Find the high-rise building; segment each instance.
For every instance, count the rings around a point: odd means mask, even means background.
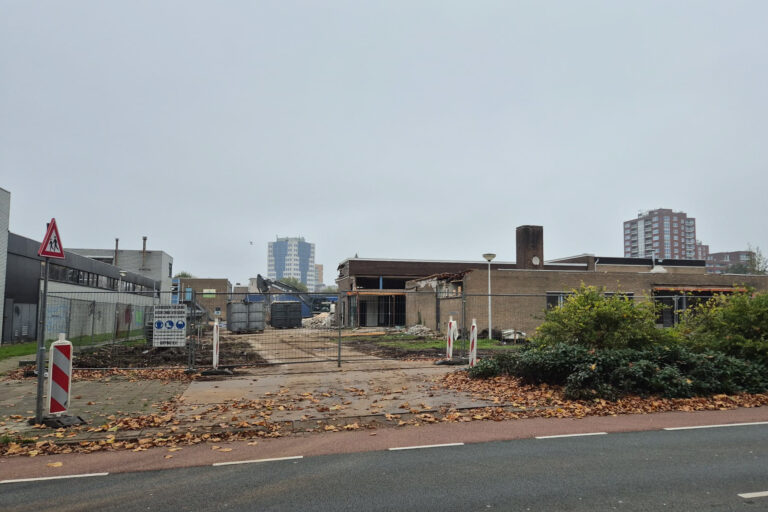
[[[316,287],[315,291],[317,291],[324,286],[323,265],[321,264],[315,264],[315,275]]]
[[[268,243],[268,278],[272,280],[279,280],[283,278],[295,278],[306,285],[309,291],[314,291],[316,282],[315,269],[315,244],[306,242],[303,237],[277,237],[276,241]]]
[[[657,209],[639,213],[637,218],[624,222],[624,257],[653,257],[661,259],[697,259],[697,247],[695,218],[687,216],[686,212],[676,212],[670,209]]]

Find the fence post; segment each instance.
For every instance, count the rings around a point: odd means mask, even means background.
[[[71,338],[71,327],[73,311],[73,299],[69,298],[70,299],[66,299],[68,304],[67,311],[68,311],[66,329],[66,338],[69,339]]]
[[[337,317],[338,331],[337,356],[337,367],[341,368],[342,336],[342,329],[341,322],[340,322]]]
[[[461,310],[462,318],[461,324],[462,326],[460,336],[462,340],[462,352],[465,353],[466,349],[467,338],[468,332],[466,326],[467,326],[466,311],[466,291],[464,286],[462,286],[462,312]]]
[[[92,321],[91,338],[91,342],[92,346],[94,344],[95,330],[96,307],[96,300],[92,301],[91,310]]]

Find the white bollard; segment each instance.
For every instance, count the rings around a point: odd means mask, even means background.
[[[469,362],[469,367],[475,367],[477,360],[477,329],[476,320],[473,318],[472,323],[470,330],[470,339]]]
[[[452,316],[450,316],[447,328],[447,343],[446,356],[448,359],[452,359],[453,345],[454,337],[454,322]]]
[[[218,369],[219,359],[219,332],[220,328],[219,324],[219,320],[220,319],[216,318],[213,328],[213,349],[212,364],[214,369]]]
[[[62,415],[68,411],[70,399],[72,367],[72,343],[64,339],[65,334],[60,332],[58,341],[52,343],[50,349],[48,379],[48,410],[50,414]]]

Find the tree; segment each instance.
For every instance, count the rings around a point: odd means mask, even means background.
[[[305,292],[307,291],[307,286],[298,279],[294,277],[283,277],[277,281],[287,285],[292,286],[300,291]]]
[[[196,276],[194,276],[190,273],[186,271],[180,271],[173,277],[176,278],[193,278]]]
[[[768,270],[768,262],[759,247],[755,246],[754,248],[750,245],[748,245],[748,249],[751,253],[747,264],[750,274],[754,274],[765,275]]]

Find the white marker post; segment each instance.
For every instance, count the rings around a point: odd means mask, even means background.
[[[219,320],[220,319],[216,318],[213,328],[213,350],[212,363],[214,370],[218,370],[219,358],[219,330],[220,332]]]
[[[470,338],[469,361],[469,366],[474,367],[477,362],[477,329],[476,320],[473,318],[470,330]]]
[[[450,316],[447,328],[447,344],[446,355],[447,359],[452,359],[453,345],[454,337],[453,339],[454,326],[454,322],[452,316]]]

